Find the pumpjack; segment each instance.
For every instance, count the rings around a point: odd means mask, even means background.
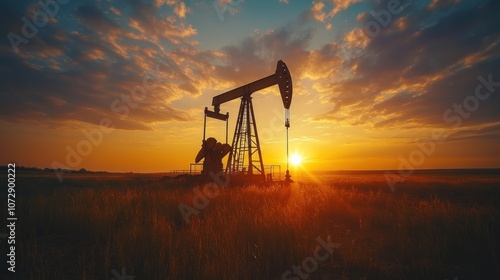
[[[204,158],[202,175],[207,175],[211,172],[217,173],[223,170],[222,159],[229,154],[225,171],[225,173],[233,178],[237,178],[247,182],[262,182],[273,179],[266,177],[255,117],[254,108],[252,102],[252,94],[260,90],[270,87],[274,85],[278,85],[285,110],[285,118],[284,123],[286,128],[287,156],[287,168],[285,178],[285,182],[292,182],[288,166],[288,129],[290,126],[290,107],[292,99],[292,78],[287,66],[282,60],[279,60],[274,74],[268,76],[213,97],[212,101],[213,111],[205,107],[204,114],[204,130],[203,134],[202,147],[195,159],[196,164]],[[223,114],[220,113],[220,106],[224,103],[240,98],[241,102],[232,141],[232,145],[228,145],[228,125],[229,113]],[[206,129],[207,117],[226,122],[226,143],[222,144],[212,137],[206,139]]]

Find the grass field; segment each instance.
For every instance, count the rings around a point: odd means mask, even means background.
[[[395,193],[390,190],[382,173],[355,172],[321,173],[314,177],[300,176],[301,183],[286,187],[271,187],[255,186],[219,188],[219,194],[202,202],[205,207],[189,217],[189,225],[179,210],[180,203],[194,208],[193,199],[196,195],[193,186],[161,180],[159,175],[115,174],[68,174],[61,184],[52,173],[21,173],[17,174],[17,243],[16,274],[4,273],[0,276],[9,279],[127,279],[121,272],[139,279],[500,279],[500,175],[491,174],[433,173],[414,174],[396,186]],[[312,261],[320,239],[325,240],[338,244],[330,253],[324,249],[320,253],[329,257],[324,260]],[[7,243],[1,242],[1,262],[6,262]],[[2,211],[0,217],[5,221],[7,211]],[[295,273],[292,266],[300,266],[300,272]],[[6,199],[2,199],[2,209],[6,209]]]

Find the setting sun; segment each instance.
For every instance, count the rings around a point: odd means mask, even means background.
[[[298,154],[293,154],[290,159],[291,164],[295,166],[300,165],[302,162],[302,157]]]

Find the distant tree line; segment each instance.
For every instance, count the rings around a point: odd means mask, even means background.
[[[78,169],[80,170],[62,169],[44,168],[30,167],[20,166],[16,165],[16,171],[38,172],[54,172],[58,171],[59,172],[64,171],[64,173],[110,173],[106,171],[90,171],[83,168]],[[0,171],[5,171],[9,168],[6,164],[5,166],[0,166]]]

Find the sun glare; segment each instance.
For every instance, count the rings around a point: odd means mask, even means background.
[[[290,159],[291,164],[295,166],[300,165],[302,161],[302,157],[298,154],[293,154]]]

